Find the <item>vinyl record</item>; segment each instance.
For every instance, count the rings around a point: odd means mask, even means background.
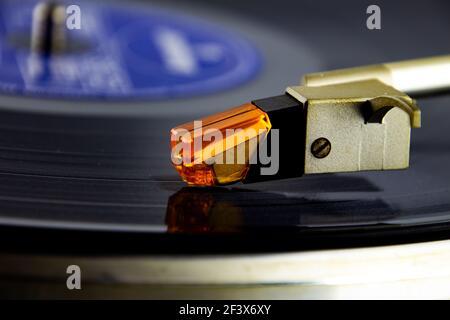
[[[445,131],[450,114],[450,98],[441,96],[417,101],[423,111],[422,129],[413,131],[410,166],[408,170],[315,175],[299,178],[215,188],[186,187],[170,164],[169,130],[176,125],[256,99],[281,94],[287,85],[297,84],[302,74],[315,71],[444,53],[449,50],[448,43],[435,40],[446,38],[450,23],[444,13],[450,6],[438,1],[408,4],[409,15],[404,14],[405,3],[383,3],[386,13],[381,32],[373,33],[359,26],[364,20],[353,19],[365,6],[356,2],[341,10],[337,4],[316,2],[294,2],[285,0],[275,9],[271,5],[253,1],[230,5],[227,1],[155,2],[140,1],[87,3],[78,1],[86,26],[70,32],[68,52],[36,59],[29,50],[29,29],[34,1],[19,4],[13,1],[2,1],[0,15],[0,68],[7,71],[0,73],[0,236],[5,264],[0,273],[9,274],[11,267],[31,258],[52,257],[42,265],[63,265],[69,257],[146,257],[151,260],[154,255],[193,255],[183,262],[213,254],[223,254],[233,260],[237,254],[279,253],[403,244],[447,239],[450,234],[450,145]],[[20,277],[49,276],[43,266],[32,272],[21,270]],[[413,23],[419,14],[427,15],[427,27]],[[125,267],[122,277],[115,275],[111,281],[130,283]],[[94,262],[94,268],[92,281],[103,281]],[[186,273],[176,283],[184,283],[193,274]],[[410,34],[417,34],[415,45],[411,47]],[[109,262],[101,265],[107,270],[113,270]],[[429,5],[442,10],[425,11]]]

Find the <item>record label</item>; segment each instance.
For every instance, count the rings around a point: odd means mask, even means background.
[[[82,97],[102,99],[128,98],[163,99],[201,95],[235,87],[254,78],[262,66],[262,58],[257,48],[242,36],[209,22],[174,12],[146,6],[100,5],[84,2],[76,2],[80,8],[81,20],[80,29],[65,30],[69,50],[63,53],[46,56],[30,53],[30,39],[33,7],[38,2],[30,1],[25,4],[21,1],[3,1],[0,5],[0,67],[3,71],[0,75],[0,91],[4,93],[53,97]]]

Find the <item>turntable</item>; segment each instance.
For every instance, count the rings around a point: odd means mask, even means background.
[[[450,115],[450,97],[441,95],[416,99],[422,111],[422,127],[412,132],[408,170],[340,172],[213,187],[186,186],[170,162],[170,130],[180,124],[224,111],[230,106],[281,94],[287,85],[298,85],[301,74],[448,54],[449,4],[438,1],[398,2],[379,1],[383,21],[380,31],[366,28],[367,6],[355,0],[341,4],[325,1],[251,1],[230,4],[226,1],[98,1],[49,2],[5,0],[0,6],[0,298],[63,298],[246,299],[450,298],[450,141],[446,132]],[[67,286],[73,265],[81,270],[81,291]],[[66,19],[79,12],[80,20],[69,29]]]

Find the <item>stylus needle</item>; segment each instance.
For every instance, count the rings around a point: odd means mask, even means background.
[[[288,87],[283,95],[253,101],[236,108],[179,126],[171,130],[172,162],[183,180],[192,185],[223,185],[238,182],[250,182],[295,177],[307,174],[354,171],[403,169],[409,167],[410,130],[421,126],[421,113],[415,102],[409,95],[432,94],[450,89],[450,55],[309,74],[303,78],[303,85]]]

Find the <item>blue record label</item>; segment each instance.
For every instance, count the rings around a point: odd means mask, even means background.
[[[30,52],[30,39],[33,8],[37,2],[8,0],[0,2],[0,93],[52,97],[82,97],[100,99],[165,99],[208,94],[237,86],[254,78],[262,66],[261,55],[252,43],[240,35],[209,22],[178,13],[146,6],[128,6],[124,4],[96,4],[74,1],[79,11],[67,8],[65,31],[68,52],[47,56]]]

